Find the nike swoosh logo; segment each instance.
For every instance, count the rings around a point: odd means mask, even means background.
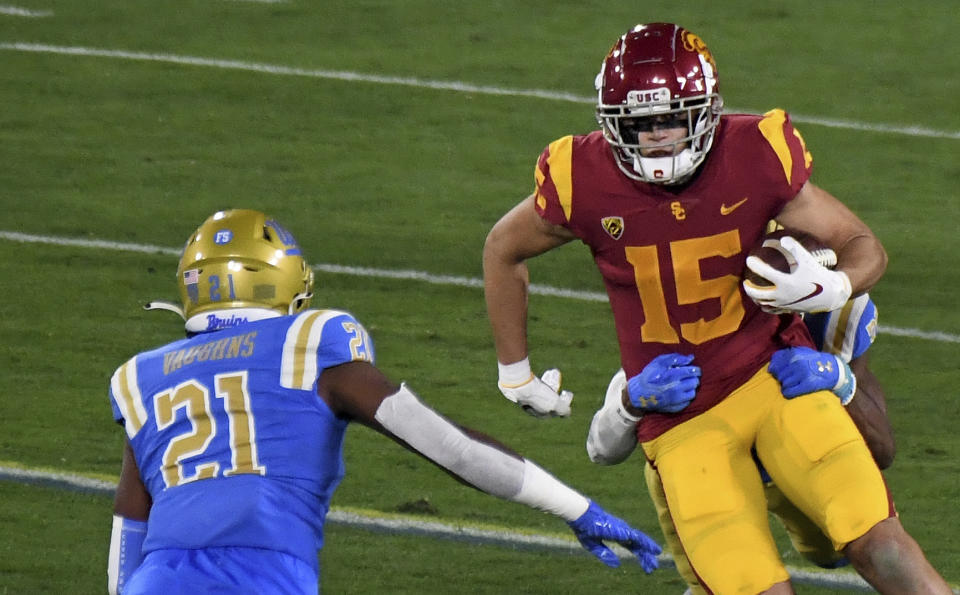
[[[724,204],[721,204],[720,209],[721,215],[727,215],[731,213],[748,200],[748,197],[746,197],[741,200],[735,203],[728,207]]]
[[[813,283],[814,287],[813,291],[806,295],[798,299],[783,305],[784,306],[788,306],[799,303],[803,301],[813,297],[823,292],[824,289],[822,285],[818,283]]]

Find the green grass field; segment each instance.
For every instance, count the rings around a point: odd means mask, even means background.
[[[420,272],[436,280],[319,271],[316,304],[350,310],[368,327],[377,345],[379,367],[412,386],[441,412],[497,436],[646,531],[658,532],[637,461],[609,469],[591,465],[583,446],[589,422],[618,359],[609,308],[604,302],[536,295],[531,297],[531,359],[536,367],[559,366],[575,397],[571,418],[539,422],[522,414],[495,390],[495,359],[480,288],[450,280],[480,278],[480,250],[490,225],[533,187],[533,166],[542,147],[559,136],[593,130],[592,84],[602,57],[617,36],[636,22],[677,21],[703,36],[718,60],[722,91],[729,109],[758,112],[779,106],[791,112],[815,158],[814,181],[843,199],[878,232],[890,255],[889,271],[872,293],[880,309],[881,335],[872,351],[873,368],[886,386],[899,454],[887,477],[903,521],[949,581],[959,583],[960,420],[960,319],[952,302],[960,287],[954,274],[960,219],[960,127],[955,6],[938,0],[815,2],[733,0],[708,6],[659,0],[633,5],[587,1],[257,1],[9,0],[0,10],[0,368],[0,461],[79,474],[118,475],[123,432],[112,423],[107,396],[109,374],[132,354],[182,335],[174,316],[139,309],[150,299],[175,299],[175,251],[202,220],[216,209],[234,206],[268,210],[294,232],[312,263]],[[479,593],[682,592],[672,569],[646,577],[635,565],[612,571],[584,556],[466,544],[333,526],[323,553],[323,591],[330,593]],[[0,593],[103,593],[111,503],[108,497],[0,481]],[[333,504],[393,513],[425,498],[435,519],[564,534],[562,522],[464,488],[417,457],[359,426],[350,430],[346,454],[348,473]],[[602,290],[586,248],[576,243],[531,263],[533,283],[590,292]],[[124,242],[167,249],[135,252]],[[67,240],[102,241],[100,247],[68,244]],[[785,561],[805,566],[784,544]],[[831,592],[799,584],[800,593]]]

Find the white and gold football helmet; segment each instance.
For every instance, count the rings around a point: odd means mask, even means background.
[[[187,240],[177,269],[177,283],[182,306],[161,302],[151,302],[146,309],[166,309],[176,311],[184,318],[188,332],[201,332],[234,326],[243,322],[298,312],[308,307],[312,294],[314,276],[292,234],[271,218],[259,211],[242,209],[219,211],[208,218]]]

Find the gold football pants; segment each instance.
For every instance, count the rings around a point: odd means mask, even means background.
[[[761,461],[785,497],[828,538],[836,552],[893,513],[885,483],[855,425],[832,393],[825,391],[785,400],[776,381],[764,368],[715,407],[641,445],[661,483],[669,518],[661,517],[661,526],[670,522],[689,561],[688,570],[678,558],[678,567],[689,577],[694,577],[712,593],[757,593],[789,578],[770,532],[764,487],[750,451],[754,446]]]

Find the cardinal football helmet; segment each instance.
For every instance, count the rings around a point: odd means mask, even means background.
[[[312,296],[313,272],[304,259],[294,237],[276,221],[259,211],[237,209],[217,212],[206,220],[187,240],[177,271],[178,287],[188,331],[196,332],[232,326],[239,322],[301,311],[307,307]]]
[[[606,139],[611,145],[617,165],[629,178],[657,184],[677,184],[688,180],[708,155],[722,111],[722,99],[718,91],[717,67],[712,55],[702,40],[693,33],[673,24],[654,23],[636,26],[620,37],[606,56],[596,79],[596,88],[598,93],[597,118]],[[682,139],[654,146],[646,145],[644,149],[657,148],[672,153],[665,157],[643,157],[636,131],[654,127],[685,127],[688,131]]]

